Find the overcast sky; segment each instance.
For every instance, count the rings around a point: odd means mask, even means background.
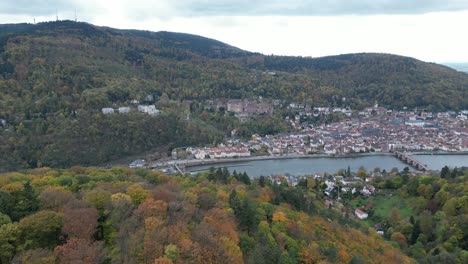
[[[109,0],[0,0],[0,23],[33,22],[34,17],[37,22],[55,20],[57,12],[59,19],[74,19],[75,8],[79,20],[102,26],[159,31],[163,30],[196,34],[216,39],[246,50],[269,54],[310,56],[314,57],[357,52],[384,52],[414,57],[425,61],[438,62],[468,62],[468,0],[278,0]]]

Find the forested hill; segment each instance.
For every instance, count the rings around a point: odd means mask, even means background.
[[[467,108],[468,75],[445,66],[419,61],[412,58],[386,54],[364,53],[312,58],[284,56],[267,56],[242,50],[219,41],[194,35],[180,33],[114,29],[69,21],[33,24],[12,24],[0,25],[0,49],[2,56],[0,71],[4,79],[12,79],[25,88],[30,87],[36,80],[30,76],[34,67],[40,62],[46,74],[50,77],[49,68],[59,69],[61,81],[68,86],[76,86],[76,75],[87,75],[80,83],[88,89],[107,87],[114,88],[132,77],[148,85],[137,84],[137,89],[160,94],[166,92],[171,99],[204,99],[214,97],[242,98],[256,95],[319,104],[327,104],[337,97],[347,97],[352,107],[362,107],[377,101],[383,106],[399,108],[404,107],[426,107],[433,110],[460,109]],[[255,70],[278,71],[279,75],[273,80],[257,76]],[[49,78],[47,85],[54,91],[56,78]],[[117,77],[109,80],[108,76]]]
[[[259,264],[282,263],[390,263],[408,264],[416,262],[405,255],[399,245],[400,241],[406,239],[399,233],[388,242],[373,229],[325,206],[322,198],[305,187],[289,187],[285,184],[277,185],[266,181],[255,183],[238,181],[235,176],[228,175],[223,172],[195,177],[171,177],[149,170],[134,170],[116,167],[109,170],[75,167],[67,170],[38,169],[25,173],[0,174],[0,263],[148,263],[227,263],[231,264],[252,263]],[[454,254],[448,256],[437,260],[455,259]]]
[[[136,30],[123,30],[104,27],[99,27],[85,23],[79,23],[71,21],[61,21],[59,22],[53,22],[34,24],[6,24],[0,25],[0,36],[6,40],[9,37],[17,35],[40,35],[59,36],[59,34],[74,35],[80,37],[104,37],[110,41],[112,36],[124,36],[138,38],[145,38],[151,40],[158,46],[186,49],[200,55],[212,58],[219,57],[229,57],[246,56],[250,53],[216,40],[190,34],[167,32],[166,31],[156,32]]]
[[[468,74],[463,73],[442,65],[420,61],[413,58],[388,54],[368,53],[361,53],[357,54],[348,54],[311,59],[312,58],[267,56],[264,61],[264,68],[306,74],[320,79],[322,83],[333,87],[351,97],[357,97],[361,100],[376,100],[385,105],[394,107],[413,106],[429,106],[434,109],[459,108],[466,108],[468,104],[467,95],[468,97]],[[459,95],[463,97],[449,104],[443,102],[449,101]]]
[[[181,33],[122,30],[69,21],[59,21],[35,24],[12,24],[0,25],[0,171],[26,167],[49,166],[92,165],[165,146],[183,146],[218,142],[233,129],[238,129],[239,125],[235,118],[202,112],[205,99],[224,98],[251,98],[259,96],[269,99],[280,99],[286,102],[300,102],[316,105],[344,106],[341,98],[346,97],[346,104],[354,108],[369,106],[376,101],[383,106],[398,108],[405,107],[425,107],[430,110],[468,109],[468,75],[440,65],[430,64],[398,56],[379,54],[355,54],[313,59],[297,57],[266,56],[242,50],[212,39]],[[101,108],[129,106],[133,99],[145,104],[155,104],[165,113],[157,117],[150,117],[132,111],[129,115],[101,115]],[[264,127],[279,124],[280,119],[269,119],[259,125]]]
[[[301,178],[296,186],[289,186],[285,177],[279,183],[263,176],[252,181],[245,173],[228,172],[227,168],[214,169],[188,177],[165,175],[158,171],[117,167],[106,169],[75,166],[66,170],[45,168],[0,174],[0,263],[140,263],[157,264],[202,263],[257,264],[342,263],[455,264],[468,263],[468,192],[468,171],[445,167],[439,176],[410,176],[407,170],[388,173],[373,178],[366,186],[378,190],[370,196],[350,192],[349,187],[334,187],[329,196],[324,193],[328,188],[323,179]],[[364,210],[369,216],[362,221],[354,215],[357,208]],[[367,175],[366,170],[360,170],[359,175]],[[352,186],[361,191],[362,184]]]

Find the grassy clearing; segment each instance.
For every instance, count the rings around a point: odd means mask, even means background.
[[[382,219],[388,219],[389,215],[392,208],[396,208],[399,210],[401,218],[409,218],[414,213],[411,207],[412,202],[412,198],[402,198],[396,195],[391,196],[381,195],[376,195],[378,196],[366,198],[368,197],[359,196],[350,201],[349,204],[352,208],[364,208],[370,205],[373,205],[374,217]],[[370,226],[370,222],[366,223]]]
[[[374,198],[372,202],[374,205],[374,214],[381,217],[386,218],[388,217],[391,209],[396,208],[400,210],[400,215],[403,217],[409,217],[413,214],[413,210],[411,209],[409,200],[400,197],[395,195],[390,197],[384,196],[379,196]]]

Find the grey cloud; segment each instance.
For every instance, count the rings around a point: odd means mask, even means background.
[[[63,0],[2,0],[0,3],[0,14],[19,15],[34,15],[41,16],[54,15],[57,11],[66,10],[74,10],[73,4],[69,1]]]
[[[180,10],[189,15],[199,16],[214,15],[241,15],[262,16],[266,15],[303,16],[320,16],[343,15],[362,15],[385,14],[418,14],[431,12],[468,10],[468,1],[464,0],[363,0],[331,0],[327,1],[321,0],[257,0],[253,1],[245,0],[219,0],[215,1],[205,0],[179,0],[178,3]]]
[[[132,1],[126,0],[97,0],[93,1],[77,0],[0,0],[0,14],[45,16],[55,14],[56,10],[71,12],[75,9],[87,11],[88,16],[97,16],[104,12],[112,12],[112,6],[123,6],[127,13],[127,16],[137,20],[143,20],[153,16],[164,18],[191,16],[319,16],[354,15],[395,14],[418,14],[432,12],[468,10],[468,0],[136,0]],[[100,4],[109,5],[109,10],[103,9],[94,9],[94,5]]]

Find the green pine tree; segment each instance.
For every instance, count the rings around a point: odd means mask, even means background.
[[[240,200],[235,189],[233,189],[229,197],[229,204],[232,209],[233,209],[235,216],[239,219],[242,209],[242,205]]]

